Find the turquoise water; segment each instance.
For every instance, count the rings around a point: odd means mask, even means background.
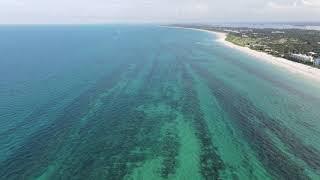
[[[213,35],[203,32],[152,26],[98,25],[86,26],[0,26],[0,179],[169,179],[315,179],[320,179],[320,85],[283,69],[253,58],[217,43]]]

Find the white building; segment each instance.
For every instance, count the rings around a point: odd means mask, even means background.
[[[307,54],[307,55],[315,57],[315,56],[318,54],[314,52],[310,52],[308,53]]]
[[[225,33],[226,32],[236,33],[239,34],[241,32],[234,30],[224,29]]]
[[[290,57],[294,59],[299,61],[312,63],[314,62],[314,58],[311,56],[310,56],[303,54],[291,54]]]
[[[272,34],[284,34],[286,32],[282,31],[272,31]]]

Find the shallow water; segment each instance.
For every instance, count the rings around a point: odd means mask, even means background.
[[[215,37],[209,33],[188,30],[149,26],[126,26],[122,25],[92,26],[15,26],[0,27],[0,179],[193,179],[320,179],[320,102],[319,85],[278,67],[260,61],[215,42]]]

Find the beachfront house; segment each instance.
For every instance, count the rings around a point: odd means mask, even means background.
[[[290,56],[293,60],[302,62],[307,63],[314,63],[314,58],[311,56],[310,56],[303,54],[296,54],[292,53],[294,54],[290,54]]]
[[[316,58],[314,61],[314,65],[316,66],[320,66],[320,57]]]

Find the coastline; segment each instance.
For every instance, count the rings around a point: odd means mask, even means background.
[[[301,75],[311,80],[319,81],[320,83],[320,70],[303,64],[288,60],[280,57],[276,57],[271,55],[264,52],[253,50],[247,47],[243,47],[232,43],[228,41],[226,41],[227,33],[211,31],[202,29],[192,28],[174,27],[170,27],[173,28],[180,28],[194,30],[205,32],[215,35],[217,37],[216,41],[230,48],[235,49],[242,52],[255,58],[272,64],[276,66],[285,68],[286,69],[291,73]]]
[[[258,59],[263,60],[274,65],[285,68],[292,73],[302,75],[310,79],[315,80],[320,82],[320,73],[319,69],[308,66],[303,64],[288,60],[284,58],[278,57],[273,56],[264,52],[253,50],[247,47],[243,47],[232,43],[228,41],[226,41],[227,34],[225,33],[216,32],[210,31],[206,31],[213,34],[214,34],[218,37],[217,41],[231,48],[236,49],[249,55]]]

